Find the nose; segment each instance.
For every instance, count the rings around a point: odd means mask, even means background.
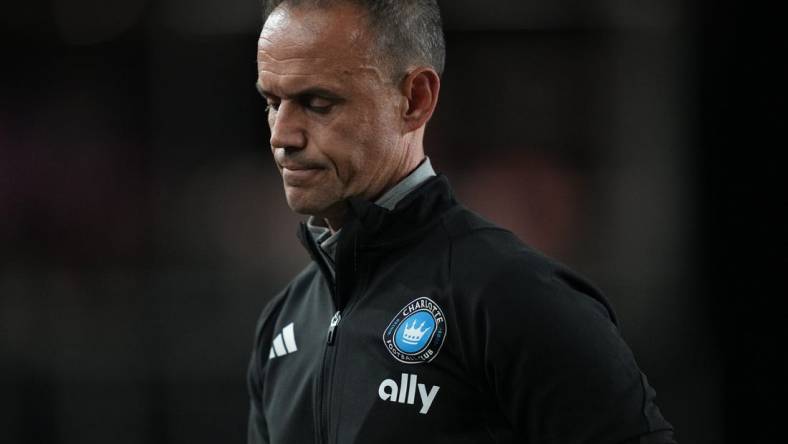
[[[279,106],[278,110],[272,111],[269,115],[269,125],[271,132],[270,144],[272,148],[301,149],[305,147],[306,143],[306,137],[301,114],[296,103],[289,101],[282,101]]]

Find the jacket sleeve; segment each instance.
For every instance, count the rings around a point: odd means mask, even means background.
[[[522,442],[541,443],[658,444],[674,444],[672,426],[664,420],[654,402],[655,393],[639,369],[629,348],[621,337],[602,296],[585,294],[585,287],[577,288],[556,277],[529,278],[520,273],[507,273],[494,280],[484,296],[483,344],[485,380],[503,415]]]
[[[255,329],[255,338],[247,373],[247,385],[250,402],[247,439],[248,444],[268,444],[270,440],[267,421],[264,414],[263,397],[263,391],[265,379],[265,364],[267,357],[266,351],[270,346],[272,338],[272,328],[282,304],[289,292],[289,286],[270,300],[261,313]]]
[[[247,374],[247,384],[250,400],[250,404],[248,424],[248,433],[247,444],[269,444],[267,425],[265,418],[262,412],[262,381],[260,377],[258,346],[256,342],[252,355]]]

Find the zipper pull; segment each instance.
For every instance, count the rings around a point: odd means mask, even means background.
[[[341,319],[340,311],[337,311],[332,318],[328,331],[327,344],[332,345],[334,341],[336,329]]]

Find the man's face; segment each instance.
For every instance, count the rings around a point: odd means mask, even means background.
[[[275,161],[282,175],[288,204],[295,212],[329,218],[341,215],[344,210],[344,200],[352,196],[374,199],[397,178],[393,176],[404,161],[404,151],[401,147],[403,131],[401,111],[404,98],[375,61],[374,43],[363,16],[355,6],[340,3],[328,8],[291,8],[285,5],[279,7],[268,17],[260,36],[257,55],[258,73],[258,87],[269,104],[268,121],[271,131],[271,145]]]

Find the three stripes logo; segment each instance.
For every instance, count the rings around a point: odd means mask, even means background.
[[[298,351],[294,334],[294,323],[291,323],[284,327],[281,333],[280,333],[274,337],[272,346],[269,353],[269,360],[274,358],[283,356]]]

